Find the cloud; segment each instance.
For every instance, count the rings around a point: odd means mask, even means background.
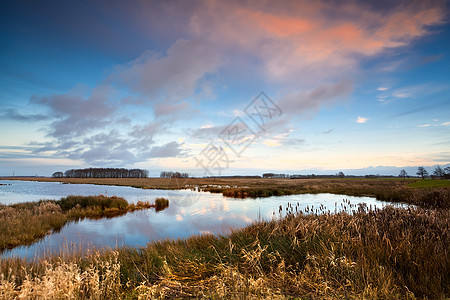
[[[90,131],[101,128],[110,123],[109,119],[117,109],[117,106],[109,100],[114,91],[110,86],[100,86],[95,88],[89,96],[84,96],[74,93],[62,94],[40,97],[34,95],[31,99],[32,103],[43,105],[49,110],[49,117],[56,120],[51,123],[48,131],[48,135],[57,138],[68,138],[76,136],[81,136]]]
[[[304,144],[306,140],[302,139],[289,137],[292,131],[288,131],[274,136],[268,139],[263,140],[262,143],[263,144],[269,147],[290,146],[294,146],[302,144]]]
[[[445,123],[441,123],[440,125],[445,126],[450,126],[450,122],[443,122]]]
[[[425,124],[421,125],[418,125],[418,127],[428,127],[432,125],[430,124]]]
[[[109,78],[108,81],[148,97],[147,99],[153,101],[157,100],[172,101],[177,101],[191,97],[198,93],[203,92],[202,87],[209,89],[207,82],[207,78],[208,74],[215,73],[222,64],[219,53],[209,42],[199,39],[192,40],[179,40],[168,49],[166,56],[162,56],[157,53],[149,51],[144,52],[141,56],[131,62],[117,67],[117,68]]]
[[[389,89],[388,87],[380,87],[376,89],[379,91],[385,91]]]
[[[353,81],[341,81],[335,84],[329,84],[320,86],[307,92],[301,92],[288,95],[282,98],[278,102],[278,104],[283,111],[288,114],[292,114],[296,115],[310,111],[315,111],[324,105],[331,105],[347,99],[353,90]]]
[[[413,40],[429,33],[429,26],[443,23],[446,19],[444,4],[438,2],[432,3],[411,2],[406,1],[393,3],[381,8],[365,3],[345,1],[338,5],[332,2],[320,1],[311,2],[305,1],[282,1],[282,6],[279,2],[241,1],[204,1],[202,7],[194,11],[190,21],[190,29],[195,36],[205,38],[234,55],[250,55],[258,59],[262,66],[262,72],[267,80],[292,83],[299,80],[313,82],[319,78],[334,78],[340,74],[355,70],[361,57],[377,55],[386,49],[408,45]]]
[[[369,119],[364,117],[358,116],[358,117],[356,121],[356,122],[361,124],[366,123]]]
[[[166,119],[160,122],[155,120],[145,123],[136,123],[134,114],[131,118],[122,111],[126,104],[121,105],[122,110],[118,110],[118,91],[110,85],[100,85],[86,95],[74,90],[67,93],[41,97],[33,96],[31,102],[48,110],[47,118],[53,120],[46,128],[50,141],[31,143],[29,151],[34,154],[46,155],[50,154],[56,157],[82,161],[90,165],[109,165],[116,166],[131,165],[137,162],[148,160],[149,156],[169,157],[178,155],[181,151],[172,143],[161,145],[157,145],[154,139],[156,134],[165,134],[170,123]],[[183,102],[181,103],[157,103],[154,110],[160,116],[172,114],[188,109],[189,105]]]
[[[63,140],[60,139],[52,142],[40,143],[32,142],[29,146],[35,146],[32,151],[34,153],[53,153],[53,156],[67,158],[74,160],[81,160],[91,165],[102,165],[106,164],[111,165],[120,165],[124,162],[131,164],[137,161],[137,157],[133,152],[138,153],[137,149],[129,144],[132,144],[132,139],[121,135],[117,130],[113,130],[96,134],[79,139]]]
[[[329,134],[333,132],[333,129],[329,129],[325,131],[324,130],[323,134]]]
[[[189,111],[191,106],[190,103],[185,102],[173,103],[169,103],[164,102],[160,103],[156,103],[153,108],[155,117],[160,117],[169,115],[174,116],[172,115],[177,115],[188,112]]]
[[[395,91],[392,95],[393,97],[400,98],[408,98],[413,97],[411,93],[404,91]]]
[[[182,154],[182,150],[180,147],[184,144],[182,143],[178,143],[174,141],[166,144],[162,146],[155,146],[147,153],[148,157],[147,156],[148,159],[155,158],[171,157],[175,157],[181,154]]]
[[[136,138],[143,138],[141,137],[152,138],[158,132],[163,132],[165,131],[164,126],[157,122],[152,121],[144,125],[136,125],[132,127],[132,130],[127,134],[130,136]]]
[[[128,150],[123,148],[114,148],[112,149],[105,146],[98,146],[100,147],[95,147],[83,152],[78,155],[75,154],[69,155],[69,158],[74,159],[81,159],[89,164],[102,166],[106,164],[109,165],[118,166],[123,165],[124,161],[130,164],[136,162],[135,155]]]
[[[3,113],[4,114],[0,114],[0,118],[3,119],[15,120],[18,121],[29,122],[44,121],[49,119],[49,116],[41,114],[29,114],[27,115],[19,113],[16,109],[5,109]]]
[[[208,124],[210,125],[203,126],[199,128],[192,130],[190,130],[190,135],[192,138],[201,139],[214,139],[219,138],[219,135],[226,129],[228,125],[215,126]],[[241,127],[241,125],[237,124],[237,126]]]
[[[107,130],[106,127],[102,132],[94,134],[84,134],[81,136],[69,138],[56,138],[52,141],[43,143],[35,142],[30,143],[29,152],[36,154],[51,154],[55,157],[66,158],[74,160],[80,160],[90,165],[104,166],[105,165],[116,166],[131,165],[135,163],[145,161],[150,158],[155,157],[174,157],[179,155],[182,151],[175,146],[183,144],[171,143],[158,146],[154,140],[155,134],[166,132],[166,126],[156,122],[150,122],[143,125],[135,125],[123,133],[116,129]]]
[[[410,86],[399,88],[393,91],[391,95],[394,97],[399,98],[414,98],[426,95],[433,94],[443,91],[448,90],[449,86],[445,84],[440,85],[432,84],[421,84],[423,85]]]

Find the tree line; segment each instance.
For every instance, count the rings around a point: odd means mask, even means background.
[[[162,171],[160,174],[160,178],[188,178],[189,176],[189,174],[188,173],[184,173],[169,171]]]
[[[438,165],[437,165],[434,170],[432,175],[433,175],[440,178],[441,179],[446,178],[450,178],[450,167],[443,168]],[[428,178],[429,174],[427,170],[423,167],[418,167],[418,169],[416,175],[420,176],[423,179]],[[406,171],[404,169],[400,171],[399,177],[403,177],[404,178],[409,177]]]
[[[148,170],[136,169],[114,168],[87,168],[85,169],[73,169],[67,170],[63,173],[61,172],[57,172],[53,173],[52,177],[59,178],[65,177],[68,178],[148,178]]]

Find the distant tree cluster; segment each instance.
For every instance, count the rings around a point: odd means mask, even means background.
[[[87,168],[85,169],[71,169],[64,172],[64,176],[67,178],[148,178],[148,170],[136,169],[114,168]],[[62,172],[55,172],[52,177],[63,177],[63,176],[60,176]]]
[[[169,171],[163,171],[160,173],[160,177],[163,178],[188,178],[189,176],[189,174],[188,173],[184,173]]]
[[[52,177],[55,178],[60,178],[64,177],[64,173],[62,172],[56,172],[52,174]]]
[[[437,165],[434,170],[432,178],[446,179],[450,179],[450,167],[446,167],[444,170],[441,166]],[[416,175],[418,175],[423,179],[424,179],[430,176],[427,170],[423,167],[419,167],[417,172]]]
[[[265,173],[261,176],[264,178],[289,178],[289,175],[287,174],[281,174],[269,173]]]

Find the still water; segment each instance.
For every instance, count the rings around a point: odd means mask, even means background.
[[[114,195],[125,198],[128,202],[147,201],[153,202],[158,197],[165,197],[170,199],[169,207],[163,211],[157,212],[152,209],[133,212],[126,215],[110,219],[92,220],[84,220],[67,224],[61,231],[48,236],[30,246],[19,247],[3,253],[3,257],[17,256],[31,258],[54,252],[58,253],[62,249],[86,249],[90,247],[143,246],[150,242],[169,238],[174,239],[187,237],[191,235],[204,233],[225,234],[232,229],[240,228],[260,219],[269,220],[280,216],[279,209],[281,205],[285,209],[289,203],[299,210],[308,207],[318,208],[322,205],[332,212],[339,210],[349,202],[355,205],[359,203],[365,203],[369,206],[378,207],[389,204],[370,197],[356,197],[343,195],[325,194],[309,194],[250,199],[238,199],[225,197],[220,194],[216,194],[186,190],[169,191],[165,190],[150,190],[127,187],[83,184],[64,184],[49,182],[12,181],[0,180],[0,203],[6,204],[45,199],[57,199],[70,195],[97,195],[102,194],[110,196]],[[345,204],[342,199],[347,199]]]

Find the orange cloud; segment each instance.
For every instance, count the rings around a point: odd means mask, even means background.
[[[299,36],[299,35],[313,31],[317,25],[315,23],[309,20],[305,19],[289,17],[279,16],[266,13],[250,11],[249,9],[246,13],[251,21],[253,23],[257,24],[269,34],[269,35],[274,36],[282,37],[282,38]]]
[[[387,48],[398,47],[408,45],[412,40],[428,33],[427,26],[439,24],[445,20],[445,11],[439,3],[434,5],[417,3],[413,5],[395,4],[390,9],[376,10],[365,4],[351,2],[338,6],[324,2],[283,1],[271,2],[250,1],[246,2],[211,1],[195,12],[191,19],[191,29],[194,34],[218,44],[224,51],[228,50],[245,55],[252,55],[261,61],[268,79],[283,82],[292,80],[326,78],[354,70],[358,65],[358,57],[375,55]]]

